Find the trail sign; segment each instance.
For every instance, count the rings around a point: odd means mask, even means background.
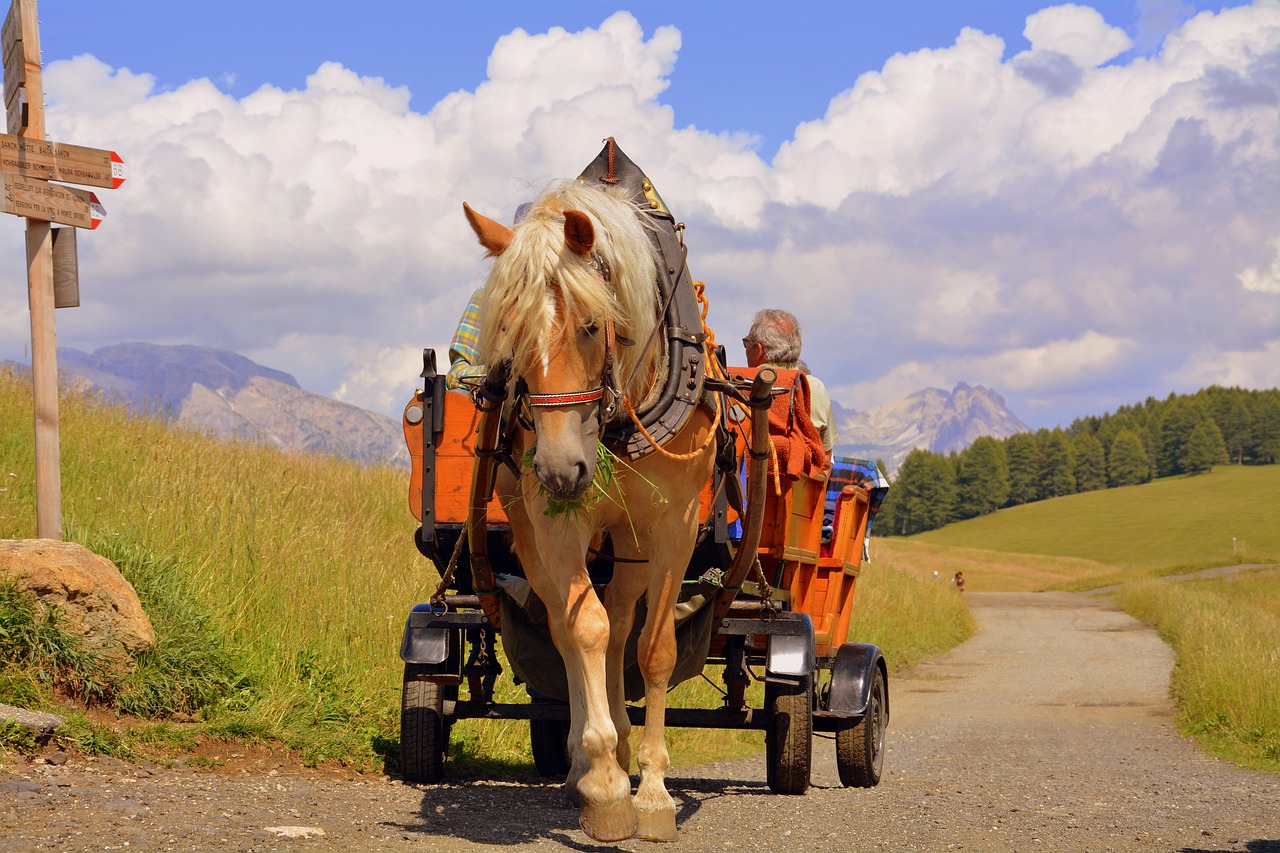
[[[106,214],[95,194],[88,191],[49,183],[45,181],[28,179],[13,174],[2,174],[3,194],[0,198],[0,210],[24,217],[83,228],[95,229]]]
[[[127,179],[125,164],[116,152],[29,138],[8,134],[0,134],[0,172],[76,184],[115,189]]]
[[[44,103],[36,0],[13,0],[0,30],[0,57],[3,61],[3,93],[9,134],[0,135],[0,211],[26,217],[26,247],[32,347],[32,376],[35,430],[37,536],[61,540],[61,496],[56,343],[54,308],[79,304],[74,229],[60,235],[55,251],[53,221],[79,228],[95,229],[106,213],[93,192],[48,182],[52,180],[115,189],[125,180],[124,162],[113,152],[45,141]]]

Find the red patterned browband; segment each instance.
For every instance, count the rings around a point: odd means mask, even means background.
[[[600,386],[592,390],[555,394],[528,394],[527,398],[530,405],[534,407],[550,407],[571,406],[594,402],[603,398],[605,391],[605,386]]]

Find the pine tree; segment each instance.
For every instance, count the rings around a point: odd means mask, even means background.
[[[1229,462],[1225,445],[1221,433],[1213,420],[1207,418],[1194,427],[1182,448],[1182,454],[1179,460],[1179,466],[1184,473],[1193,474],[1209,472],[1215,464],[1221,464]]]
[[[1074,443],[1076,464],[1074,470],[1077,492],[1083,492],[1107,488],[1106,454],[1101,441],[1091,433],[1085,432],[1077,436]]]
[[[938,528],[954,520],[956,497],[955,469],[952,462],[940,455],[918,448],[910,452],[899,468],[893,485],[881,510],[881,514],[890,513],[891,528],[900,535],[908,535]]]
[[[1280,393],[1274,390],[1263,393],[1252,406],[1250,428],[1250,443],[1245,456],[1260,464],[1272,464],[1280,462]]]
[[[1146,482],[1150,479],[1150,462],[1143,445],[1142,440],[1134,430],[1126,429],[1118,432],[1109,450],[1108,463],[1108,479],[1112,487],[1134,485]]]
[[[1041,464],[1041,450],[1036,436],[1031,433],[1018,433],[1005,440],[1005,447],[1008,463],[1010,487],[1008,502],[1010,506],[1028,503],[1038,499],[1037,485]]]
[[[1003,506],[1008,499],[1010,486],[1008,461],[1005,449],[1001,442],[989,436],[984,436],[977,439],[959,456],[957,518],[966,518],[987,514]]]
[[[1076,491],[1074,450],[1072,444],[1061,429],[1051,431],[1041,430],[1040,443],[1042,453],[1037,492],[1040,500],[1072,494]]]

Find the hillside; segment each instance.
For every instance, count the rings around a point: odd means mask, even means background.
[[[59,370],[64,384],[101,393],[106,399],[122,401],[133,410],[151,412],[221,438],[257,441],[282,450],[321,452],[365,463],[387,463],[407,468],[408,459],[400,424],[384,415],[302,390],[291,374],[263,366],[234,352],[214,348],[186,345],[169,346],[146,343],[127,343],[104,347],[89,354],[72,348],[59,349]]]
[[[999,439],[1031,429],[1006,407],[1004,399],[997,393],[980,385],[975,387],[960,383],[950,392],[935,388],[928,388],[897,400],[859,412],[839,416],[839,442],[836,447],[836,453],[867,459],[882,459],[893,472],[912,449],[920,448],[943,454],[963,450],[979,437],[990,436]]]
[[[1280,501],[1280,466],[1232,466],[1218,466],[1209,474],[1163,478],[1147,484],[1082,493],[1009,508],[910,537],[908,541],[948,547],[1076,558],[1122,567],[1190,568],[1237,563],[1280,562],[1280,524],[1275,523]]]

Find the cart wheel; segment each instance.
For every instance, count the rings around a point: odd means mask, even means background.
[[[438,783],[442,778],[447,748],[448,728],[443,713],[444,691],[440,684],[418,679],[417,675],[426,669],[422,665],[406,663],[404,669],[402,696],[400,753],[400,767],[402,774],[407,781],[418,783]]]
[[[812,752],[813,709],[812,697],[812,674],[803,677],[799,684],[765,683],[765,708],[772,716],[766,735],[767,782],[770,789],[776,794],[803,794],[809,786]]]
[[[567,742],[570,730],[570,722],[566,720],[530,720],[530,733],[532,752],[536,769],[539,775],[545,778],[562,779],[567,776],[570,766],[567,750]]]
[[[879,666],[875,666],[866,713],[856,724],[839,730],[836,734],[837,766],[840,780],[845,787],[873,787],[880,782],[884,753],[884,735],[887,715],[886,688],[884,676]]]

